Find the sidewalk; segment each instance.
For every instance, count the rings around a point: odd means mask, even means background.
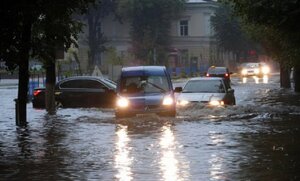
[[[17,86],[18,84],[18,79],[0,79],[0,86]]]

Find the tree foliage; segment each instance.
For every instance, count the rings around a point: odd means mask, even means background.
[[[227,2],[232,3],[236,14],[241,17],[246,26],[251,27],[249,32],[255,37],[260,40],[269,54],[273,56],[276,60],[280,62],[282,73],[287,74],[283,77],[288,77],[288,71],[286,71],[292,67],[295,67],[295,91],[300,92],[300,27],[298,20],[300,17],[300,1],[296,0],[292,1],[270,0],[226,0]]]
[[[76,43],[77,36],[81,29],[81,23],[73,18],[74,13],[82,13],[86,11],[88,5],[95,0],[78,0],[70,1],[50,0],[52,1],[40,0],[23,1],[19,0],[6,0],[1,2],[0,11],[0,20],[1,24],[0,29],[0,35],[1,39],[0,48],[0,59],[5,61],[11,70],[18,66],[19,70],[18,110],[19,110],[18,114],[22,124],[26,123],[26,108],[29,77],[28,67],[29,57],[36,57],[44,60],[46,65],[50,64],[51,75],[52,75],[50,83],[55,84],[55,69],[53,65],[55,60],[55,53],[56,47],[61,46],[66,50],[73,44]]]
[[[236,14],[241,17],[244,23],[248,26],[256,28],[251,28],[249,32],[255,37],[261,41],[270,54],[274,57],[279,61],[283,61],[287,64],[292,65],[297,65],[300,63],[298,60],[300,57],[300,26],[298,22],[297,22],[300,17],[300,1],[296,1],[266,0],[261,0],[257,1],[251,0],[228,0],[226,1],[232,3]]]
[[[97,53],[105,51],[106,49],[104,45],[107,41],[107,39],[106,39],[101,31],[101,22],[103,18],[111,14],[112,14],[117,18],[119,18],[116,9],[117,11],[117,0],[97,0],[95,4],[96,5],[91,5],[88,9],[88,13],[86,14],[84,19],[87,20],[88,34],[86,39],[89,47],[89,61],[88,63],[90,68],[95,66],[94,65],[98,62],[96,62],[95,57]]]
[[[214,16],[211,17],[211,19],[212,27],[215,33],[214,36],[216,37],[219,48],[220,46],[224,51],[231,52],[232,52],[236,54],[245,54],[250,50],[257,50],[258,45],[254,43],[249,37],[246,33],[246,32],[243,28],[241,22],[239,18],[235,16],[232,16],[232,9],[230,5],[228,4],[220,3],[219,6],[216,11]]]
[[[129,20],[131,27],[132,50],[137,59],[141,60],[147,63],[155,64],[161,62],[166,58],[166,53],[168,50],[170,43],[170,35],[171,21],[178,17],[184,8],[185,0],[124,0],[120,2],[120,10]]]

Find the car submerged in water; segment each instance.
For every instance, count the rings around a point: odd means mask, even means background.
[[[189,79],[183,88],[179,87],[174,88],[181,92],[177,97],[177,102],[178,106],[185,106],[190,105],[196,103],[202,103],[209,106],[214,106],[235,105],[236,101],[234,93],[234,89],[230,89],[232,88],[227,84],[225,79],[224,78],[214,77],[197,77]]]
[[[128,117],[137,115],[142,114],[156,114],[164,116],[169,116],[174,117],[176,114],[176,104],[171,79],[169,74],[164,66],[137,66],[133,67],[126,67],[122,69],[120,77],[117,88],[117,98],[115,114],[117,118]]]
[[[116,95],[115,90],[116,92],[116,83],[108,79],[92,76],[76,76],[74,77],[70,77],[62,80],[57,83],[55,87],[55,100],[57,105],[64,108],[87,107],[113,108],[115,100]],[[33,93],[33,98],[32,100],[33,108],[45,108],[45,88],[36,88]]]

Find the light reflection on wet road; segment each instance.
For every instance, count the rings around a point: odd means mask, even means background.
[[[279,89],[279,76],[257,79],[249,77],[246,81],[241,78],[233,78],[232,82],[238,105],[225,108],[207,108],[201,104],[179,110],[177,118],[163,118],[155,116],[136,117],[131,119],[115,120],[113,110],[87,109],[59,109],[56,116],[47,116],[44,110],[34,110],[29,103],[28,107],[28,114],[29,124],[27,128],[16,128],[14,120],[14,105],[13,100],[16,95],[16,89],[0,88],[0,96],[5,105],[1,107],[0,134],[0,180],[118,180],[122,181],[141,180],[255,180],[299,180],[300,160],[299,153],[300,137],[300,95],[288,90]]]

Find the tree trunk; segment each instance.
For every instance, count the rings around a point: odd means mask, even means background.
[[[48,114],[52,115],[56,113],[55,96],[55,85],[56,81],[55,66],[55,61],[53,60],[52,62],[48,62],[46,68],[46,92],[45,96],[46,110],[48,113]]]
[[[294,81],[294,88],[295,92],[300,92],[300,66],[295,66],[294,69],[294,75],[293,73]]]
[[[280,87],[283,88],[291,88],[290,77],[289,72],[284,66],[280,65]]]
[[[27,124],[27,108],[28,90],[29,74],[28,70],[29,66],[29,55],[31,40],[31,31],[32,23],[30,17],[25,16],[24,23],[22,35],[20,55],[19,66],[19,79],[18,94],[18,98],[16,101],[16,125],[21,126],[26,126]]]
[[[28,50],[27,55],[21,56],[25,59],[19,64],[19,81],[18,94],[18,98],[16,104],[16,125],[21,126],[25,126],[27,123],[27,104],[28,94],[27,96],[28,90],[28,83],[29,79],[28,68],[28,60],[29,54],[28,56],[29,51]]]

